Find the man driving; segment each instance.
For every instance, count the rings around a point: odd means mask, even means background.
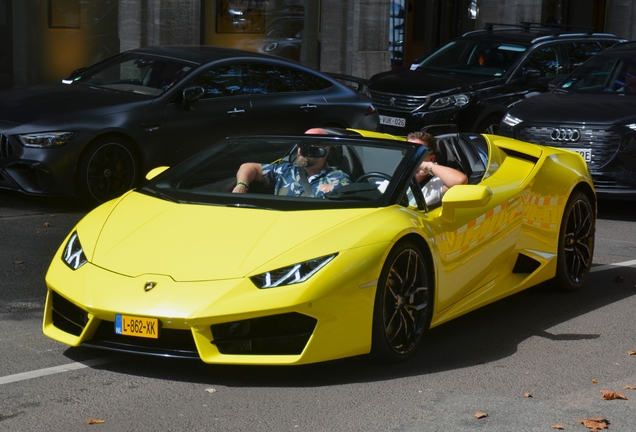
[[[344,172],[327,164],[327,158],[330,148],[329,146],[319,146],[302,143],[298,146],[296,159],[293,163],[285,162],[272,164],[246,163],[242,164],[237,173],[237,182],[232,193],[246,193],[249,189],[250,184],[255,180],[274,185],[274,195],[314,197],[322,198],[325,194],[350,183],[350,177]],[[307,130],[305,134],[326,134],[325,130],[318,128]]]

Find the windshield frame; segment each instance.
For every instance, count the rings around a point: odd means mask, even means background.
[[[424,69],[477,77],[489,77],[498,78],[509,75],[529,50],[531,46],[520,43],[495,40],[458,39],[450,42],[412,66],[412,69]],[[448,55],[458,61],[457,65],[444,66],[435,64]],[[489,64],[491,57],[493,62],[498,59],[497,65],[506,65],[506,67],[495,67],[495,63]],[[508,59],[504,53],[518,53],[509,55]],[[503,60],[500,55],[504,55]]]
[[[87,68],[79,71],[61,82],[68,84],[82,84],[105,89],[153,97],[161,96],[181,82],[185,82],[200,65],[199,63],[177,58],[136,52],[125,52]],[[103,80],[99,81],[95,77],[102,74],[107,76],[107,72],[128,63],[134,64],[137,69],[148,67],[142,77],[123,78],[124,73],[119,69],[119,78],[116,82],[105,84]],[[162,64],[174,67],[174,73],[168,73],[166,77],[162,75],[153,80],[151,65]],[[128,71],[136,71],[131,66]],[[144,82],[147,75],[148,80]]]
[[[243,207],[274,210],[314,210],[385,207],[397,203],[406,191],[409,183],[421,161],[428,153],[428,148],[419,144],[402,141],[370,138],[317,135],[289,136],[273,135],[240,135],[227,138],[211,146],[146,182],[137,192],[174,202],[216,206]],[[356,150],[366,148],[379,153],[383,151],[395,152],[395,157],[400,151],[401,157],[393,172],[391,180],[379,197],[375,199],[369,199],[355,195],[355,190],[350,198],[341,196],[344,191],[351,192],[353,187],[348,189],[344,186],[337,190],[342,193],[324,199],[311,197],[287,196],[249,192],[244,194],[230,193],[236,181],[236,172],[241,163],[248,162],[242,153],[231,153],[241,145],[273,146],[277,141],[279,146],[269,156],[264,153],[266,159],[255,157],[250,162],[265,163],[279,161],[286,162],[295,149],[294,145],[302,143],[314,146],[347,146]],[[209,178],[215,178],[208,183],[224,190],[208,190],[192,192],[193,188],[187,189],[179,186],[186,181],[191,183],[197,172],[208,173]],[[351,179],[358,189],[363,183],[355,183],[356,178]],[[225,170],[215,170],[215,166],[223,166]],[[234,158],[232,166],[226,163]],[[278,150],[286,149],[283,155]],[[202,190],[206,186],[196,186]]]

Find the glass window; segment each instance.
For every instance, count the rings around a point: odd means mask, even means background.
[[[300,92],[305,91],[309,91],[324,90],[332,87],[334,85],[332,83],[322,78],[312,74],[302,71],[292,69],[291,72],[292,72],[294,91]]]
[[[585,42],[572,42],[563,44],[569,59],[570,65],[572,70],[576,68],[603,49],[603,48],[599,42],[591,41],[587,41]]]
[[[195,78],[190,84],[193,86],[201,86],[205,89],[205,93],[203,99],[231,96],[238,96],[246,93],[244,65],[235,64],[233,65],[227,65],[215,68],[204,73]]]
[[[540,77],[547,77],[559,75],[564,73],[561,57],[557,45],[550,45],[548,46],[542,46],[532,52],[525,62],[523,68],[524,71],[530,69],[535,69],[540,71]]]
[[[159,95],[170,88],[184,77],[192,70],[193,66],[185,62],[180,62],[175,60],[157,59],[148,56],[124,55],[119,57],[117,62],[100,64],[96,67],[87,70],[72,78],[72,82],[80,82],[119,90],[151,95]]]
[[[247,90],[249,94],[265,94],[287,92],[293,91],[291,76],[289,68],[281,66],[265,64],[250,64],[249,69],[251,78],[251,82]]]

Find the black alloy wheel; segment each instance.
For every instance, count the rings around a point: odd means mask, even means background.
[[[124,140],[118,137],[104,137],[90,144],[80,159],[78,174],[78,193],[81,197],[98,203],[102,203],[121,195],[135,186],[138,173],[137,164],[132,147]]]
[[[404,360],[412,356],[418,347],[426,330],[429,326],[432,314],[432,279],[429,275],[427,262],[417,246],[409,242],[403,242],[394,247],[388,257],[382,270],[376,292],[374,308],[372,348],[372,354],[379,360],[385,362],[395,362]]]
[[[499,128],[502,117],[495,115],[489,115],[481,122],[477,129],[477,133],[483,133],[488,134],[497,135],[499,131]]]
[[[558,287],[566,291],[576,291],[583,285],[589,274],[593,258],[595,234],[595,212],[587,196],[579,191],[575,191],[567,202],[562,221],[559,235],[557,273],[554,280]]]

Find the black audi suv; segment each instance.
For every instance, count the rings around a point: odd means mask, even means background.
[[[535,143],[569,149],[580,153],[587,162],[599,197],[613,199],[636,199],[636,41],[617,45],[598,54],[566,78],[558,83],[551,92],[528,98],[512,107],[501,123],[499,134]]]

